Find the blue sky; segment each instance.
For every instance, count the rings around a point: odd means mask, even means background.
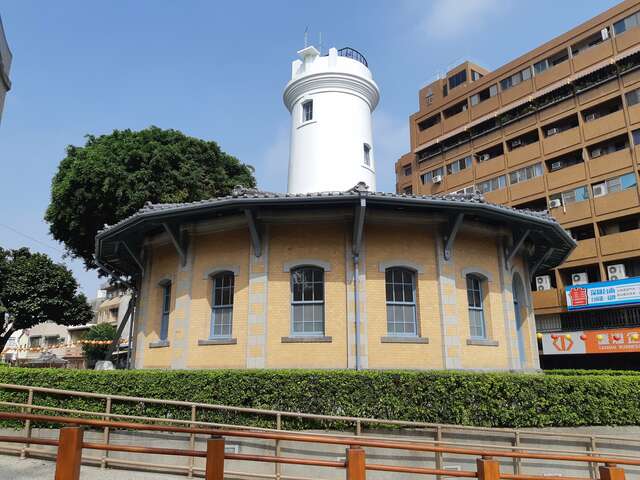
[[[308,26],[310,42],[316,43],[321,31],[324,48],[351,46],[364,53],[381,91],[381,101],[373,118],[379,190],[394,191],[394,161],[409,149],[408,116],[416,110],[418,89],[452,66],[467,58],[492,70],[616,4],[611,0],[465,0],[247,1],[221,2],[192,0],[80,1],[5,0],[0,5],[0,12],[14,57],[11,76],[13,87],[8,96],[0,129],[0,247],[11,248],[26,246],[61,260],[63,248],[48,235],[48,227],[42,219],[49,200],[50,182],[68,144],[83,145],[85,134],[103,134],[118,128],[142,129],[150,125],[178,129],[192,136],[216,140],[223,149],[255,167],[260,188],[284,192],[286,185],[289,116],[281,97],[296,51],[303,46],[303,33]],[[88,297],[94,296],[99,282],[93,272],[85,272],[80,262],[65,258]]]

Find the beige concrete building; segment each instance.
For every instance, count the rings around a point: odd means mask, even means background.
[[[532,271],[552,268],[569,254],[575,243],[558,224],[548,216],[489,204],[476,196],[454,196],[437,199],[406,195],[371,193],[362,184],[349,191],[311,194],[276,194],[238,190],[229,196],[191,204],[152,205],[97,235],[97,259],[114,272],[134,278],[139,294],[135,320],[135,368],[388,368],[536,369],[538,363],[529,278]]]
[[[7,42],[4,31],[1,17],[0,20],[0,123],[2,119],[2,115],[6,93],[11,89],[11,82],[9,77],[12,60],[12,55]]]
[[[397,191],[431,195],[467,191],[480,191],[489,202],[541,211],[547,209],[571,234],[579,246],[558,269],[535,272],[533,300],[547,366],[636,366],[640,353],[640,283],[632,278],[640,276],[640,202],[638,186],[640,159],[640,1],[628,0],[492,72],[468,61],[450,71],[446,76],[419,90],[419,110],[410,117],[411,151],[396,163]]]

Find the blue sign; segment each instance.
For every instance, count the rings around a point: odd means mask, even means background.
[[[620,305],[640,304],[640,277],[633,277],[624,279],[611,281],[590,283],[581,285],[574,285],[565,287],[565,291],[568,309],[573,310],[595,308]]]

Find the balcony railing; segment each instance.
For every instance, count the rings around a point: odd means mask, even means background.
[[[361,53],[354,49],[349,47],[345,47],[338,50],[338,55],[343,57],[350,58],[359,62],[366,66],[368,69],[368,64],[366,59]]]

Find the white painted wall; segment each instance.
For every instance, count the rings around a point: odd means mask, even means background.
[[[288,193],[300,193],[348,190],[359,182],[365,182],[373,191],[376,187],[375,168],[375,148],[372,137],[372,113],[379,101],[379,91],[368,68],[363,64],[353,59],[340,56],[335,48],[330,49],[329,55],[323,56],[312,46],[298,52],[302,60],[292,62],[292,78],[285,88],[284,101],[291,114],[291,131],[288,188]],[[303,123],[303,102],[313,100],[313,120]],[[366,167],[364,160],[364,143],[371,147],[370,155],[371,165]]]

